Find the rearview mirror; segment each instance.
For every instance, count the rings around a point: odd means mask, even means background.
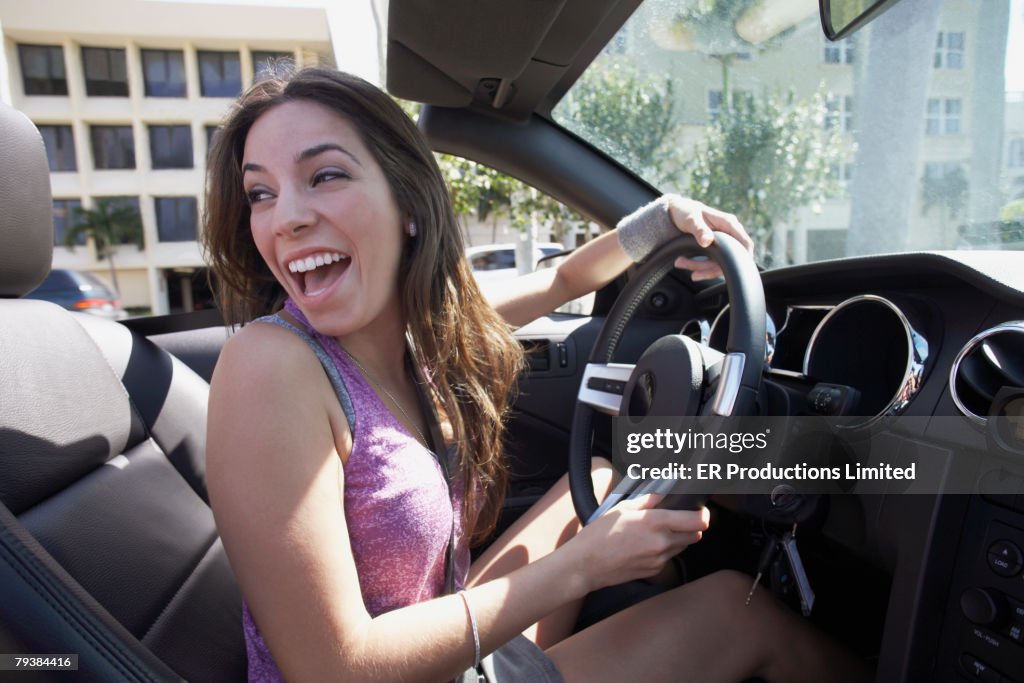
[[[826,37],[833,41],[846,37],[876,17],[899,0],[819,0],[819,7],[822,27]]]

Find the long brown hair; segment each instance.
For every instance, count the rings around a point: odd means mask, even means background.
[[[311,67],[256,83],[240,97],[215,136],[209,159],[203,243],[220,306],[229,322],[242,323],[280,308],[285,293],[259,254],[250,233],[250,211],[242,187],[241,164],[245,141],[251,126],[264,112],[287,101],[309,101],[324,105],[352,124],[384,173],[399,210],[415,222],[419,233],[409,240],[402,256],[399,287],[415,362],[428,371],[434,401],[449,423],[461,457],[459,465],[466,487],[464,511],[481,510],[472,531],[474,542],[483,539],[496,525],[508,478],[502,443],[505,421],[518,374],[523,366],[523,352],[506,323],[485,300],[475,282],[464,255],[462,237],[450,201],[449,191],[432,153],[412,121],[388,95],[362,79],[332,70]]]

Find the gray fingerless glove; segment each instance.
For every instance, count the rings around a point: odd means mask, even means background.
[[[620,220],[616,227],[616,233],[623,249],[634,262],[641,262],[651,253],[669,240],[682,234],[674,224],[669,214],[669,202],[667,197],[663,196],[636,210]]]

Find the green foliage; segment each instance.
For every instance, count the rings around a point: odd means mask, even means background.
[[[95,201],[94,209],[80,208],[76,210],[73,223],[65,236],[65,246],[72,250],[82,234],[93,240],[98,259],[108,258],[116,245],[125,244],[134,244],[141,250],[144,246],[142,222],[137,209],[129,203],[117,198],[102,198]]]
[[[489,167],[458,156],[446,154],[435,154],[440,170],[448,185],[454,212],[459,216],[472,216],[481,221],[507,216],[515,229],[526,230],[533,226],[546,226],[555,240],[561,240],[575,229],[587,222],[581,215],[555,200],[514,178]],[[414,120],[418,115],[420,104],[399,100],[399,104]]]
[[[660,83],[649,79],[627,63],[606,56],[596,60],[560,103],[555,113],[559,123],[604,150],[617,161],[655,185],[670,185],[677,179],[680,168],[678,153],[669,141],[676,126],[674,85],[669,77]]]
[[[1006,204],[1001,210],[1000,217],[1003,222],[1020,222],[1024,223],[1024,198],[1014,200]]]
[[[142,222],[138,211],[131,203],[119,198],[103,198],[95,201],[94,209],[76,209],[73,223],[65,235],[65,246],[72,250],[80,235],[84,235],[93,240],[97,258],[107,260],[114,289],[120,292],[116,269],[114,263],[115,246],[122,244],[134,244],[141,250],[144,246],[144,238]]]
[[[758,245],[758,252],[778,264],[782,256],[770,254],[771,235],[775,225],[792,219],[799,208],[823,199],[837,190],[833,170],[843,162],[850,151],[836,128],[826,125],[827,108],[824,94],[820,92],[805,100],[798,100],[791,91],[784,95],[769,92],[757,98],[748,93],[735,93],[731,104],[709,128],[706,138],[696,149],[690,164],[689,194],[710,205],[729,208],[741,220]]]

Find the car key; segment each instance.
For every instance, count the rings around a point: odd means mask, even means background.
[[[753,595],[757,588],[764,573],[772,562],[779,548],[779,542],[773,536],[769,537],[764,546],[758,564],[758,569],[752,586],[745,600],[745,606],[749,606]]]
[[[795,533],[796,525],[794,524],[793,529],[784,535],[780,544],[789,563],[798,591],[802,613],[805,617],[810,615],[815,601],[815,595],[805,571],[796,543]]]

